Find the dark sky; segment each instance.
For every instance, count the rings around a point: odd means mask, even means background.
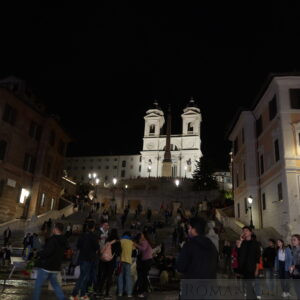
[[[156,97],[164,110],[171,102],[173,114],[173,133],[179,133],[181,126],[180,114],[191,96],[197,100],[202,112],[202,152],[213,159],[219,168],[227,167],[227,155],[231,147],[225,136],[226,129],[240,106],[249,106],[270,72],[284,72],[300,70],[299,38],[300,24],[300,8],[298,4],[282,0],[280,5],[271,2],[263,5],[243,1],[239,4],[229,1],[180,1],[178,5],[173,1],[97,1],[98,6],[82,1],[76,4],[70,1],[57,7],[52,4],[37,4],[7,7],[1,6],[0,65],[0,78],[13,74],[27,81],[37,95],[47,103],[49,109],[60,115],[61,121],[75,140],[69,148],[68,155],[123,154],[138,153],[142,145],[144,114]]]

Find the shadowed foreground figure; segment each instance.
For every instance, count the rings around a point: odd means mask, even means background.
[[[188,233],[190,238],[184,245],[180,253],[177,264],[177,270],[181,273],[183,273],[183,279],[215,279],[217,276],[218,254],[217,250],[215,246],[209,238],[205,237],[206,222],[201,218],[196,217],[191,219],[188,228]]]

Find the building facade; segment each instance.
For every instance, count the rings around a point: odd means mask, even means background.
[[[272,227],[284,237],[288,237],[293,233],[300,233],[300,76],[284,75],[271,75],[251,110],[241,112],[232,127],[229,138],[233,144],[232,170],[234,189],[235,217],[248,225],[252,215],[253,223],[256,228]],[[254,199],[251,205],[247,199]]]
[[[33,215],[40,214],[58,207],[58,202],[62,190],[61,181],[63,171],[64,157],[69,138],[56,119],[47,115],[45,108],[31,93],[27,88],[24,82],[14,78],[10,78],[0,81],[0,213],[0,220],[3,221],[14,218],[29,217]]]
[[[66,159],[65,167],[69,176],[78,181],[87,182],[89,179],[88,174],[95,173],[102,183],[109,183],[113,178],[126,179],[145,177],[162,177],[162,162],[164,157],[166,142],[166,136],[161,134],[163,126],[165,123],[164,113],[159,106],[158,103],[154,103],[154,107],[146,111],[143,144],[143,148],[139,155],[102,156],[84,157],[70,157]],[[196,166],[196,162],[202,157],[201,148],[200,130],[201,120],[201,114],[199,109],[194,100],[190,100],[182,115],[182,134],[171,135],[172,177],[182,177],[191,178]]]

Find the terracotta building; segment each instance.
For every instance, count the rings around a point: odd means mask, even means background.
[[[33,215],[38,215],[58,207],[58,203],[62,189],[63,164],[67,145],[70,139],[58,122],[57,118],[48,115],[43,104],[38,101],[27,88],[24,82],[15,78],[9,78],[0,81],[0,221],[23,217],[27,218]]]
[[[271,227],[287,239],[293,233],[300,233],[300,76],[293,74],[276,74],[269,77],[251,109],[247,111],[241,111],[236,118],[230,131],[230,139],[233,144],[233,152],[232,169],[234,188],[235,217],[244,223],[249,224],[252,216],[254,227],[259,228],[266,228]]]

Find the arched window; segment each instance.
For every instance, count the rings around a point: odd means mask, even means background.
[[[173,151],[178,151],[178,147],[175,145],[171,144],[170,146],[170,150]],[[163,151],[167,150],[166,149],[166,146],[164,146]]]
[[[7,142],[4,140],[0,140],[0,160],[4,160],[5,155],[7,146]]]
[[[193,126],[192,122],[189,122],[188,125],[188,132],[193,132]]]
[[[155,134],[155,126],[153,123],[151,126],[150,124],[149,133],[150,134]]]

